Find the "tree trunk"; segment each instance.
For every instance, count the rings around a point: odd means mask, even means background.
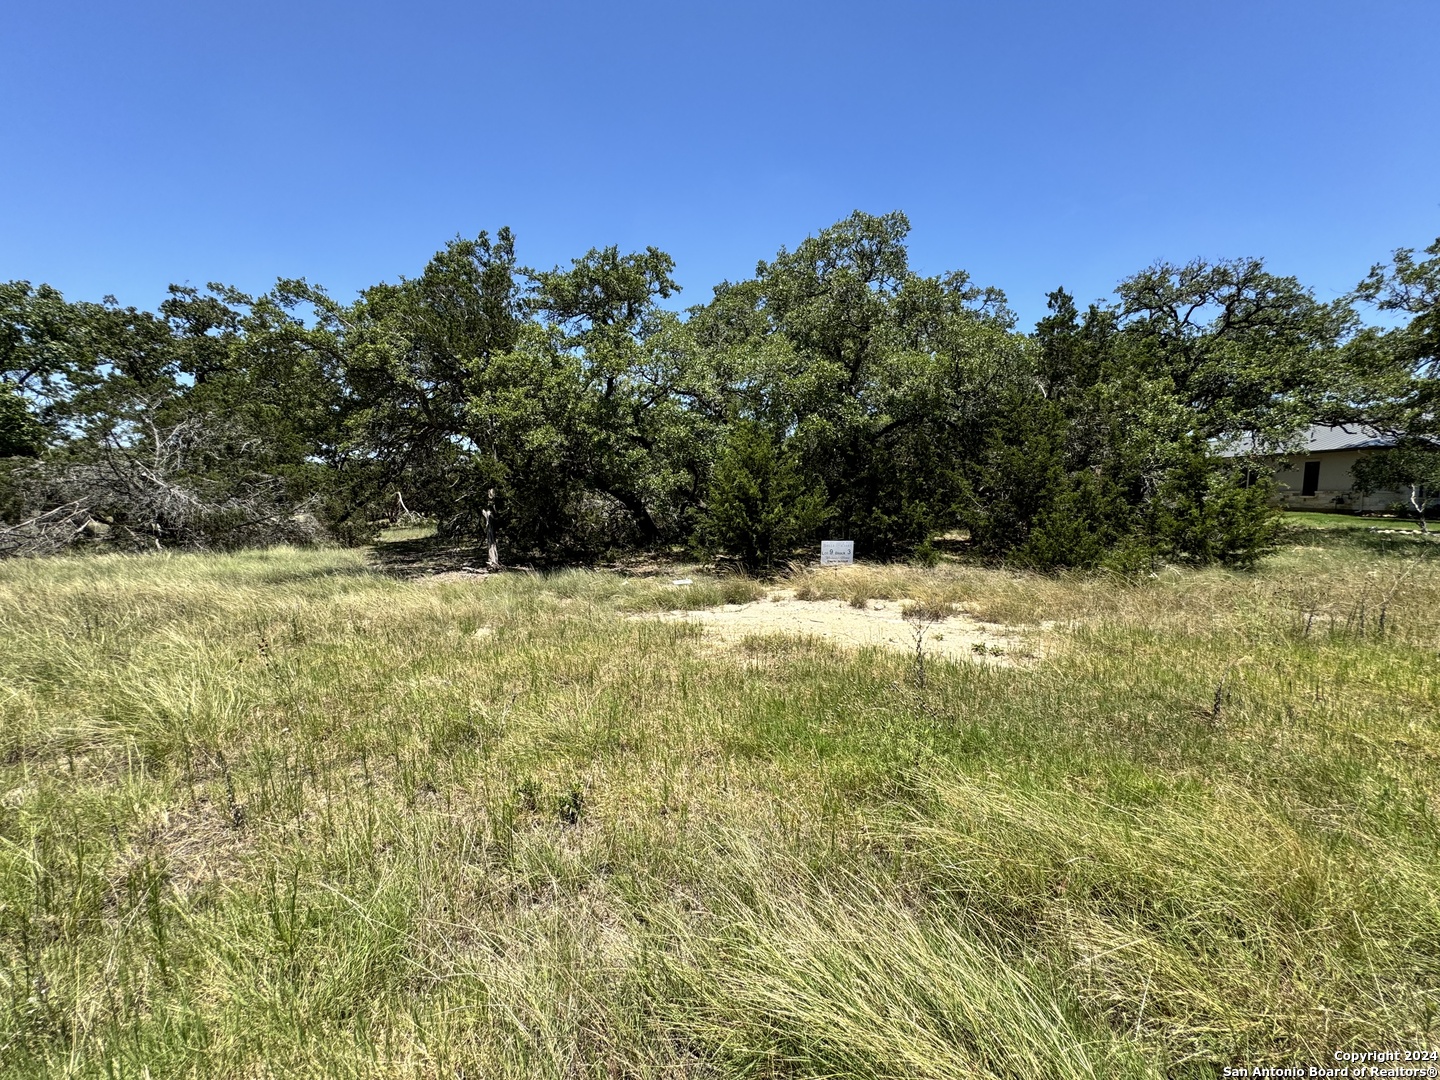
[[[1416,511],[1420,530],[1424,534],[1428,534],[1428,528],[1425,513],[1426,500],[1422,499],[1420,485],[1410,484],[1410,500]]]
[[[486,509],[481,512],[484,521],[487,547],[487,569],[494,571],[500,570],[501,566],[496,535],[494,518],[495,506],[495,489],[491,487],[488,491],[489,504]]]
[[[599,486],[600,490],[616,499],[632,516],[639,530],[644,543],[653,545],[659,541],[660,530],[641,499],[630,491],[624,488],[608,486]]]

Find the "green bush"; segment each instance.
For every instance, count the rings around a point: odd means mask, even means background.
[[[1034,408],[1024,401],[1011,403],[995,420],[988,433],[981,458],[970,465],[964,486],[960,518],[969,529],[975,550],[988,556],[1005,556],[1026,544],[1036,523],[1065,482],[1064,457],[1064,417],[1059,410],[1045,402]]]
[[[1273,486],[1263,481],[1257,483],[1232,461],[1212,458],[1194,447],[1168,475],[1153,502],[1151,530],[1165,552],[1177,560],[1198,564],[1219,564],[1247,569],[1276,548],[1281,528],[1280,513],[1269,504]]]
[[[21,520],[23,505],[20,489],[13,476],[16,459],[5,460],[0,458],[0,524],[13,524]]]
[[[1125,573],[1151,568],[1157,559],[1248,567],[1276,547],[1280,526],[1279,514],[1268,504],[1274,486],[1249,480],[1235,461],[1210,457],[1202,443],[1182,444],[1169,461],[1132,476],[1122,469],[1090,463],[1117,459],[1102,452],[1094,459],[1070,448],[1074,425],[1052,401],[1015,400],[994,420],[982,457],[970,468],[962,514],[977,552],[1038,570],[1106,567]]]
[[[1408,495],[1408,499],[1392,507],[1390,512],[1419,519],[1423,526],[1440,513],[1440,449],[1432,439],[1421,437],[1402,440],[1398,445],[1361,458],[1351,469],[1356,490],[1365,494],[1388,490]]]
[[[1062,568],[1089,569],[1101,564],[1130,532],[1132,514],[1120,491],[1113,481],[1085,470],[1063,478],[1047,491],[1048,501],[1036,518],[1026,541],[1015,552],[1015,562],[1043,569]]]
[[[911,564],[925,568],[932,568],[939,565],[942,560],[941,553],[932,540],[927,538],[918,545],[911,554]]]
[[[19,457],[36,457],[43,447],[44,429],[29,411],[24,401],[18,393],[6,386],[0,384],[0,459]]]
[[[813,536],[828,515],[823,489],[808,487],[791,457],[778,444],[778,440],[757,424],[742,421],[733,427],[715,463],[708,491],[702,537],[706,544],[738,558],[747,571],[769,573],[803,540]]]
[[[1012,403],[990,430],[984,455],[973,469],[967,492],[969,507],[964,516],[976,548],[983,554],[1002,557],[1035,569],[1090,568],[1099,564],[1131,531],[1133,512],[1117,483],[1086,468],[1070,469],[1067,462],[1068,421],[1061,409],[1052,402],[1023,400]]]

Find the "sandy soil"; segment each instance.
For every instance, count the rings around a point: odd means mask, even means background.
[[[749,636],[779,633],[819,638],[842,647],[877,646],[913,654],[916,643],[914,625],[903,618],[904,602],[871,600],[864,609],[854,607],[844,600],[800,601],[789,590],[775,592],[766,600],[693,611],[672,611],[644,617],[700,623],[708,637],[720,644],[734,644]],[[1008,666],[1034,659],[1035,647],[1013,628],[978,622],[962,613],[931,624],[925,632],[924,645],[926,655]]]

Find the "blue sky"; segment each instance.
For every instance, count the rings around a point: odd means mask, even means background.
[[[1155,259],[1257,255],[1333,298],[1396,246],[1424,246],[1440,233],[1440,2],[1228,2],[681,3],[65,3],[10,4],[0,36],[0,277],[51,282],[72,297],[155,305],[168,282],[218,280],[259,291],[279,275],[309,277],[345,298],[369,283],[416,272],[449,237],[512,225],[523,262],[548,267],[599,245],[658,246],[675,256],[685,304],[705,301],[714,282],[750,276],[756,261],[855,210],[905,210],[912,222],[912,265],[926,273],[959,267],[1005,290],[1027,325],[1043,312],[1045,291],[1061,284],[1088,300]]]

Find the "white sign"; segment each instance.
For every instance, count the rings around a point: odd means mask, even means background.
[[[853,564],[854,544],[853,540],[826,540],[821,542],[820,562],[822,566],[829,565],[848,565]]]

